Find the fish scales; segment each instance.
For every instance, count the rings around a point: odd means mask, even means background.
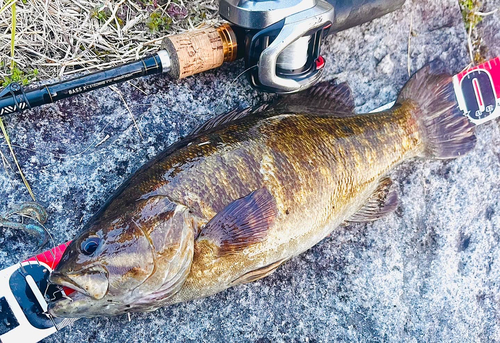
[[[278,219],[270,229],[268,239],[249,248],[240,254],[228,256],[213,263],[212,249],[201,249],[195,253],[192,270],[182,290],[170,301],[178,302],[201,296],[205,296],[221,291],[216,285],[224,286],[241,275],[279,260],[287,259],[308,249],[329,234],[331,229],[341,223],[361,206],[372,193],[380,177],[409,154],[414,155],[419,148],[419,140],[416,125],[406,110],[402,109],[397,115],[382,113],[375,117],[360,116],[348,118],[330,116],[322,117],[312,115],[283,115],[265,119],[255,124],[258,144],[244,144],[224,153],[228,155],[245,153],[257,161],[262,161],[265,154],[271,156],[276,171],[274,177],[266,180],[260,168],[241,170],[237,178],[244,180],[249,172],[259,184],[251,185],[253,189],[265,187],[272,193],[278,204],[279,212]],[[196,197],[210,208],[201,212],[210,213],[219,211],[212,208],[212,198],[224,193],[221,198],[236,199],[248,194],[250,190],[228,186],[223,193],[211,184],[209,188],[218,192],[200,192]],[[186,180],[186,187],[191,187],[194,178],[206,184],[220,181],[214,176],[220,173],[212,168],[224,168],[224,164],[212,164],[206,168],[198,169],[195,176]],[[378,161],[374,168],[365,162],[370,159]],[[351,127],[350,133],[344,127]],[[223,208],[228,203],[219,205]],[[360,204],[353,207],[353,203]]]
[[[437,75],[424,68],[411,79],[402,91],[394,109],[375,114],[355,115],[348,88],[344,85],[322,84],[305,93],[280,100],[266,109],[229,113],[236,119],[214,127],[208,121],[202,130],[175,144],[141,168],[123,184],[105,205],[86,225],[82,233],[70,245],[50,278],[51,282],[75,289],[71,299],[59,300],[48,305],[52,315],[66,317],[87,317],[99,315],[114,315],[131,311],[150,311],[162,306],[211,295],[232,286],[257,280],[270,274],[283,263],[313,246],[347,220],[362,221],[374,220],[394,210],[397,204],[397,197],[386,174],[398,164],[413,157],[454,158],[471,150],[476,142],[472,127],[465,118],[456,116],[456,105],[445,96],[452,93],[449,75]],[[329,94],[346,96],[342,101],[333,104]]]

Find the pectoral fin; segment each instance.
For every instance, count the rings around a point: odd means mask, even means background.
[[[212,219],[207,224],[202,230],[197,240],[200,241],[207,240],[213,243],[217,246],[219,256],[235,253],[242,250],[250,245],[263,241],[266,237],[269,229],[274,221],[277,214],[276,202],[274,198],[267,189],[261,188],[251,193],[244,197],[234,201],[228,205]]]
[[[347,221],[354,222],[365,222],[374,221],[392,212],[397,208],[398,202],[397,192],[392,187],[393,181],[389,178],[383,178],[380,182],[377,188],[364,206]]]
[[[231,282],[231,286],[247,283],[253,282],[263,278],[271,274],[288,259],[282,259],[268,265],[255,270],[249,272],[243,275]]]

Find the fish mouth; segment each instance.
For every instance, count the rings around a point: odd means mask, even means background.
[[[75,272],[65,273],[54,271],[49,277],[50,283],[59,287],[63,290],[63,297],[49,302],[49,313],[56,317],[84,317],[88,311],[107,295],[109,286],[108,273],[106,269],[102,267],[93,267],[81,271]]]
[[[48,314],[53,317],[60,318],[73,318],[92,317],[93,315],[86,314],[91,307],[92,302],[95,302],[95,300],[81,292],[71,289],[72,292],[59,299],[55,300],[51,300],[48,304]],[[67,292],[67,289],[64,290]]]
[[[81,271],[70,273],[63,273],[55,271],[50,274],[49,278],[49,282],[64,289],[65,288],[69,289],[66,295],[71,298],[72,294],[79,293],[96,300],[102,299],[107,294],[109,285],[108,273],[106,269],[102,267],[93,267]]]
[[[61,273],[54,272],[50,275],[49,280],[50,284],[58,286],[65,291],[66,296],[70,297],[76,293],[81,293],[87,296],[90,296],[89,292],[82,288],[77,283],[67,276]]]

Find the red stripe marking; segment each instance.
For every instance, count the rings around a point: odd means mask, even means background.
[[[30,258],[25,261],[35,261],[37,260],[46,264],[53,270],[57,265],[60,261],[66,249],[72,241],[70,241],[57,246],[50,250],[45,251],[34,257]],[[62,287],[66,295],[73,293],[74,291],[72,288]]]
[[[479,86],[478,82],[476,78],[474,78],[473,80],[474,90],[475,88],[476,97],[478,101],[479,107],[483,107],[483,101]]]

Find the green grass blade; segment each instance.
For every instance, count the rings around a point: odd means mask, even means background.
[[[12,10],[11,19],[11,74],[14,70],[15,66],[14,55],[15,57],[15,46],[16,24],[16,0],[8,0],[6,4],[0,9],[0,14],[5,11],[8,6],[11,5],[11,12]],[[0,128],[4,136],[6,142],[9,148],[11,154],[19,172],[24,184],[33,200],[36,201],[34,194],[21,168],[13,150],[10,140],[5,127],[1,118],[0,119]]]

